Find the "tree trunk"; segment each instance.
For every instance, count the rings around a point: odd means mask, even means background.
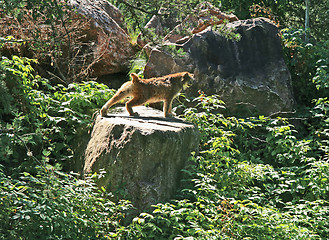
[[[309,25],[309,16],[310,4],[310,0],[305,0],[306,5],[305,18],[305,42],[308,43],[309,39],[309,30],[310,32]]]

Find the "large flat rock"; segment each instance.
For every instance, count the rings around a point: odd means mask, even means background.
[[[99,184],[111,191],[119,197],[126,197],[131,200],[138,209],[144,209],[152,204],[170,199],[174,194],[179,184],[182,169],[193,151],[197,151],[199,142],[199,134],[196,126],[192,124],[179,119],[174,118],[166,119],[161,111],[141,106],[133,109],[141,115],[138,117],[130,117],[123,107],[117,108],[106,117],[97,117],[92,134],[85,153],[84,173],[86,174],[106,170],[104,177],[100,179]]]

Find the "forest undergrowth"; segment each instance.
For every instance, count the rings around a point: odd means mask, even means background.
[[[100,172],[82,180],[76,173],[65,171],[75,153],[72,144],[81,129],[91,130],[93,115],[116,91],[89,79],[85,81],[58,82],[37,74],[38,60],[22,56],[1,54],[0,67],[0,239],[219,239],[327,239],[329,235],[329,73],[329,41],[321,37],[325,32],[319,33],[310,43],[304,40],[305,32],[293,26],[281,30],[282,43],[287,65],[292,75],[293,85],[297,103],[295,112],[276,117],[255,116],[245,117],[222,115],[222,109],[226,107],[218,95],[208,96],[202,93],[197,98],[191,99],[181,96],[176,106],[185,111],[179,117],[196,124],[199,129],[201,139],[198,153],[193,153],[183,171],[181,186],[176,195],[171,201],[156,204],[149,210],[137,215],[131,215],[134,210],[134,205],[125,199],[113,201],[112,195],[96,185],[98,179],[103,176]],[[0,47],[22,43],[7,35],[0,34]],[[186,101],[194,101],[195,108],[186,107]]]

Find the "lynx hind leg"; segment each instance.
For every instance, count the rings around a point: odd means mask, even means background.
[[[106,117],[107,115],[108,109],[115,103],[121,99],[121,96],[115,96],[113,97],[108,101],[104,104],[100,111],[102,117]]]
[[[105,104],[104,104],[100,111],[100,113],[102,117],[106,117],[108,110],[109,107],[107,106],[109,105],[108,102]]]
[[[126,103],[126,109],[128,112],[130,116],[139,116],[139,114],[138,113],[133,111],[132,107],[141,105],[145,103],[145,101],[141,99],[137,98],[132,98],[131,100]]]
[[[121,100],[125,98],[131,94],[130,92],[130,88],[131,84],[129,82],[124,84],[121,87],[113,97],[104,104],[100,111],[101,115],[101,116],[105,117],[107,114],[109,108]]]

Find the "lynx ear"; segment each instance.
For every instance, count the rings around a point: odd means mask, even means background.
[[[182,77],[182,81],[184,81],[188,79],[188,73],[186,73],[188,72],[184,73]]]
[[[132,79],[133,84],[134,83],[138,81],[139,79],[138,75],[135,73],[131,73],[130,75]]]
[[[186,80],[190,80],[191,79],[192,81],[193,77],[193,74],[191,74],[187,72],[183,75],[183,79]]]

